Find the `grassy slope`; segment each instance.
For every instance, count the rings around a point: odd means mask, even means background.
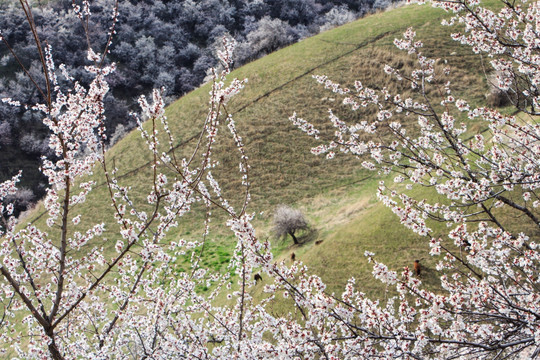
[[[369,86],[384,84],[394,86],[382,72],[382,64],[389,62],[407,67],[410,63],[409,58],[393,49],[392,40],[412,25],[426,45],[426,54],[449,59],[447,64],[455,69],[458,91],[474,102],[482,101],[486,89],[482,74],[470,70],[479,68],[478,59],[449,39],[450,29],[440,27],[441,10],[413,5],[388,12],[376,14],[295,44],[236,70],[231,76],[250,79],[246,89],[229,105],[244,139],[252,168],[252,211],[257,213],[255,222],[261,238],[270,237],[271,215],[274,206],[281,203],[291,204],[303,209],[315,230],[306,236],[307,243],[296,249],[287,242],[276,241],[277,257],[286,260],[292,251],[327,282],[331,291],[339,291],[348,277],[353,276],[373,295],[381,296],[383,289],[370,275],[371,270],[363,255],[365,250],[373,251],[394,269],[409,265],[417,258],[425,258],[426,280],[433,285],[435,280],[432,260],[425,255],[426,245],[398,224],[394,216],[375,201],[374,192],[378,180],[361,169],[356,158],[339,156],[331,162],[311,155],[308,150],[317,143],[290,125],[288,118],[294,112],[328,130],[326,111],[331,106],[346,119],[362,118],[365,114],[348,112],[311,78],[311,74],[325,74],[334,80],[350,86],[358,77]],[[108,152],[108,157],[119,169],[121,183],[132,185],[135,201],[144,202],[144,191],[149,189],[150,169],[145,165],[150,159],[138,132],[133,132]],[[207,109],[208,86],[204,86],[171,104],[167,110],[170,126],[177,139],[179,154],[187,154],[194,142],[188,140],[197,134]],[[223,140],[214,153],[223,166],[215,171],[225,191],[234,199],[235,190],[238,186],[237,157],[230,140]],[[100,186],[89,196],[86,205],[78,209],[86,222],[109,221],[111,214],[105,186]],[[207,247],[205,261],[207,265],[218,267],[225,263],[234,245],[230,233],[222,228],[213,232],[212,243]],[[172,234],[170,238],[199,236],[203,216],[200,212],[189,216]],[[115,244],[114,232],[109,230],[109,244]],[[104,181],[98,169],[95,176],[99,184]],[[323,244],[315,245],[313,240],[323,240]],[[221,223],[219,216],[213,223]],[[43,217],[36,222],[43,224]]]

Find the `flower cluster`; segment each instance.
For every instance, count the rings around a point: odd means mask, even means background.
[[[377,261],[374,253],[366,252],[376,278],[397,290],[397,296],[384,302],[371,300],[358,290],[355,279],[349,280],[342,295],[329,294],[322,279],[298,261],[289,266],[274,260],[269,243],[258,240],[248,209],[250,185],[248,155],[227,104],[245,85],[247,80],[226,80],[232,68],[233,43],[226,39],[219,55],[224,71],[213,70],[208,112],[193,152],[181,158],[176,151],[177,142],[168,126],[161,90],[153,91],[152,100],[139,98],[145,122],[139,119],[139,130],[151,154],[151,182],[143,204],[136,203],[129,187],[122,184],[104,153],[103,100],[109,89],[106,79],[115,67],[103,65],[104,55],[88,50],[90,83],[87,89],[70,76],[64,66],[56,67],[50,53],[37,39],[46,80],[45,102],[34,107],[43,114],[55,156],[44,160],[42,168],[50,183],[43,205],[47,211],[47,227],[17,225],[12,206],[1,206],[0,299],[2,310],[0,339],[17,358],[34,359],[126,358],[147,359],[237,359],[492,358],[537,358],[540,354],[540,313],[538,231],[540,129],[534,120],[506,115],[488,107],[476,108],[452,95],[451,84],[436,69],[436,61],[424,56],[411,28],[394,44],[416,59],[417,67],[409,72],[387,66],[383,70],[411,89],[413,96],[372,89],[357,81],[350,89],[319,75],[315,80],[341,98],[354,111],[371,105],[377,110],[373,119],[350,125],[330,110],[329,119],[335,130],[330,141],[310,123],[293,114],[290,121],[322,143],[312,151],[333,158],[339,151],[359,158],[363,166],[393,179],[397,186],[380,182],[377,197],[397,215],[401,223],[429,241],[432,256],[438,256],[441,286],[438,291],[426,290],[410,268],[398,273]],[[462,23],[464,34],[454,34],[455,39],[491,56],[499,87],[513,95],[517,107],[530,113],[538,112],[538,3],[508,3],[497,13],[482,7],[477,0],[437,1],[435,5],[455,13],[447,23]],[[199,261],[209,233],[210,214],[216,209],[226,214],[237,245],[226,273],[215,273]],[[239,207],[232,207],[212,171],[219,164],[211,157],[224,124],[237,149],[243,190]],[[79,212],[76,205],[86,202],[96,183],[86,179],[98,165],[103,169],[116,224],[93,223]],[[192,211],[197,203],[207,211],[200,239],[171,241],[167,236],[179,223],[179,218]],[[436,204],[406,192],[415,185],[433,189],[440,200]],[[486,125],[486,134],[473,134],[461,120],[463,116]],[[15,192],[19,176],[0,184],[0,200]],[[257,302],[252,296],[258,273],[265,277],[264,296]],[[435,236],[428,222],[442,221],[450,228],[445,236]],[[517,233],[502,212],[521,218],[527,227]],[[74,9],[83,22],[90,14],[90,2],[84,1]],[[276,312],[272,305],[279,296],[292,311]],[[70,81],[70,89],[61,87],[57,72]],[[179,259],[187,259],[189,269],[178,272]],[[5,99],[10,105],[20,106],[17,100]],[[31,9],[25,6],[32,30]],[[412,122],[416,131],[406,131]],[[113,10],[113,24],[119,14]],[[376,136],[385,131],[392,136]]]

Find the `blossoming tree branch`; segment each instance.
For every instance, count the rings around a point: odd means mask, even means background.
[[[417,68],[407,74],[386,64],[383,71],[414,91],[412,96],[406,97],[383,88],[380,92],[357,81],[351,90],[323,76],[314,76],[317,82],[340,96],[352,111],[371,106],[376,108],[376,118],[349,125],[330,111],[329,118],[336,131],[327,141],[321,140],[323,134],[310,123],[294,114],[290,120],[302,130],[322,143],[311,150],[330,159],[340,152],[358,157],[365,168],[387,175],[393,174],[395,184],[406,183],[405,187],[390,186],[381,181],[377,194],[380,200],[396,214],[403,225],[429,241],[432,255],[440,258],[437,269],[441,274],[442,291],[426,291],[407,267],[400,275],[375,260],[374,253],[365,253],[374,264],[374,276],[390,285],[395,285],[399,294],[396,303],[383,308],[363,299],[351,286],[344,302],[353,315],[342,322],[364,335],[364,355],[384,353],[386,357],[425,358],[537,358],[540,354],[539,260],[538,247],[540,170],[539,166],[540,128],[537,123],[540,101],[540,2],[501,2],[502,8],[497,12],[481,6],[480,1],[436,1],[432,4],[454,14],[444,25],[460,24],[461,33],[452,34],[453,39],[471,47],[474,53],[485,55],[496,74],[496,87],[524,117],[508,115],[487,107],[472,108],[466,100],[452,96],[452,85],[447,78],[451,69],[436,70],[436,60],[422,55],[422,42],[415,39],[415,33],[411,28],[393,44],[416,59]],[[445,200],[435,203],[408,194],[407,190],[422,186]],[[446,223],[449,230],[445,237],[436,236],[428,223],[433,220]],[[530,232],[510,232],[511,223],[518,215]],[[488,131],[482,134],[469,131],[468,124],[484,123]],[[377,142],[377,133],[390,132],[393,142]],[[358,316],[362,325],[357,328]]]
[[[3,99],[14,106],[31,106],[43,115],[55,156],[43,159],[42,171],[50,183],[43,203],[48,215],[44,228],[16,223],[11,205],[1,206],[1,341],[17,358],[32,359],[210,359],[353,359],[372,358],[433,359],[474,358],[536,358],[540,353],[539,256],[535,239],[538,233],[540,129],[533,116],[539,112],[540,20],[538,2],[501,2],[503,9],[493,12],[475,0],[437,1],[432,4],[453,13],[446,25],[460,24],[461,33],[454,34],[454,39],[486,55],[497,74],[497,85],[526,117],[517,118],[486,107],[474,108],[464,99],[454,98],[444,72],[436,71],[435,60],[424,56],[411,28],[394,44],[414,57],[418,67],[408,74],[388,66],[383,70],[415,91],[412,98],[368,88],[356,81],[353,90],[318,75],[315,80],[341,96],[352,110],[373,105],[377,110],[376,118],[349,125],[330,112],[330,120],[336,129],[331,139],[295,114],[291,120],[301,129],[322,142],[312,152],[332,158],[339,151],[359,157],[361,166],[395,177],[404,187],[381,183],[377,196],[397,215],[402,224],[425,238],[440,261],[441,290],[428,292],[407,267],[399,274],[376,261],[374,253],[365,254],[374,262],[373,276],[396,288],[398,295],[384,303],[368,299],[351,278],[341,296],[328,295],[324,282],[298,262],[290,266],[274,261],[269,243],[257,239],[248,209],[250,184],[248,155],[226,104],[246,85],[246,80],[228,80],[234,44],[226,39],[219,56],[224,71],[214,70],[208,112],[192,155],[182,157],[174,150],[175,137],[168,128],[161,91],[155,90],[150,103],[144,96],[139,101],[145,123],[139,120],[139,130],[152,157],[152,185],[144,204],[135,203],[129,187],[119,180],[104,151],[103,100],[109,89],[106,78],[116,67],[106,62],[107,49],[114,39],[117,6],[113,6],[110,33],[101,53],[88,43],[88,72],[93,79],[86,88],[61,65],[56,65],[47,44],[42,43],[33,21],[31,4],[21,0],[42,65],[43,81],[26,72],[44,99],[42,104],[21,104],[15,99]],[[202,265],[193,249],[203,246],[208,234],[211,209],[225,213],[237,244],[229,268],[236,275],[214,273]],[[242,180],[241,205],[235,209],[224,196],[211,170],[218,165],[211,155],[224,126],[238,148],[239,174]],[[105,223],[85,225],[76,205],[84,203],[97,183],[87,180],[97,166],[103,169],[118,231],[117,243],[107,244]],[[198,202],[207,208],[200,241],[170,241],[166,236]],[[447,200],[432,204],[400,190],[418,186],[431,188]],[[269,279],[265,288],[266,297],[258,302],[249,295],[255,269]],[[510,231],[505,210],[526,218],[532,233]],[[294,305],[296,313],[275,313],[269,305],[277,297],[287,297]],[[90,7],[86,0],[73,8],[86,32]],[[176,257],[192,254],[190,270],[178,273],[173,270]],[[15,192],[19,176],[0,184],[0,200]],[[428,225],[431,220],[447,222],[448,234],[436,238]],[[486,134],[470,134],[466,121],[484,122],[490,130]],[[383,128],[393,133],[393,141],[385,144],[374,139]],[[415,121],[418,130],[408,132],[396,115]],[[165,130],[169,151],[160,150],[158,127]],[[216,306],[216,297],[226,295],[231,301],[229,306]],[[115,249],[113,257],[105,249],[106,245]]]

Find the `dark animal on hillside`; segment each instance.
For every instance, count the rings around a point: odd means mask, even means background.
[[[292,262],[293,261],[294,262],[296,257],[295,253],[294,252],[290,254],[292,255],[290,257]]]
[[[315,242],[315,245],[320,245],[323,241],[324,240],[319,240]]]
[[[259,280],[262,281],[262,278],[260,274],[258,273],[257,272],[254,276],[254,280],[256,281],[256,284]]]
[[[421,275],[421,266],[419,262],[419,260],[415,260],[414,265],[414,270],[416,275],[419,276]]]

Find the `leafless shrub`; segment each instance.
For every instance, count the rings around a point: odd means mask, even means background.
[[[321,27],[320,31],[325,31],[344,24],[354,21],[359,16],[353,11],[349,10],[347,6],[341,6],[333,8],[325,14],[324,18],[325,22]],[[389,1],[390,0],[384,0]]]
[[[11,125],[8,121],[0,123],[0,145],[10,146],[12,143]]]
[[[110,139],[109,147],[111,147],[126,136],[129,132],[128,128],[122,124],[118,124],[113,134]]]
[[[19,142],[20,144],[20,148],[26,152],[32,154],[46,154],[50,151],[48,138],[40,138],[39,135],[32,133],[27,133],[22,136]]]
[[[34,192],[30,189],[22,187],[17,190],[14,194],[6,196],[4,199],[4,204],[13,204],[15,208],[15,214],[17,215],[26,210],[33,205],[36,199]]]

